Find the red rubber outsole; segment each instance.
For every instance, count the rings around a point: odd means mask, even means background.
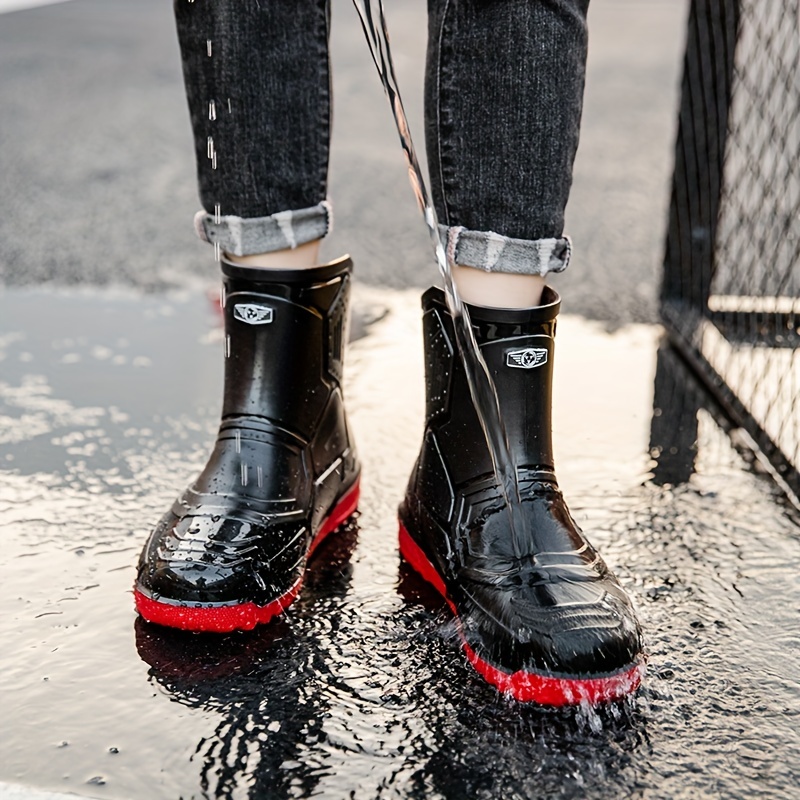
[[[466,641],[459,616],[453,601],[449,598],[444,580],[401,522],[399,529],[400,553],[413,569],[440,593],[456,618],[464,652],[470,664],[484,679],[505,694],[521,702],[530,702],[550,706],[574,705],[586,702],[592,705],[622,698],[636,690],[644,674],[644,664],[637,664],[613,675],[594,678],[559,678],[522,670],[511,673],[501,670],[481,658]]]
[[[138,588],[134,589],[135,608],[146,621],[169,627],[198,632],[228,633],[237,630],[250,630],[259,624],[265,624],[285,611],[298,596],[303,582],[302,576],[285,594],[264,606],[249,602],[240,604],[220,606],[192,606],[160,602],[145,595]],[[338,528],[356,511],[359,498],[359,482],[357,481],[339,501],[324,521],[311,543],[308,554],[308,559],[329,534]]]

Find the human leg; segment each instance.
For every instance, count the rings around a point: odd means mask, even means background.
[[[401,508],[401,549],[406,559],[444,594],[457,616],[468,660],[491,682],[518,698],[552,704],[609,699],[627,693],[639,683],[641,636],[630,600],[570,515],[555,478],[550,419],[555,322],[561,301],[553,290],[542,285],[545,274],[566,268],[572,248],[563,234],[564,213],[578,137],[586,50],[585,0],[430,0],[431,26],[426,90],[428,146],[433,192],[451,262],[457,263],[456,282],[469,301],[473,330],[494,381],[519,484],[524,530],[512,529],[455,343],[453,324],[440,290],[432,289],[423,298],[427,393],[426,424],[422,449]]]
[[[330,230],[330,208],[326,199],[331,110],[329,57],[328,52],[329,0],[273,0],[267,4],[251,0],[175,0],[174,7],[195,146],[200,197],[204,209],[196,218],[197,232],[238,262],[243,257],[251,267],[261,254],[287,252],[288,258],[297,260],[297,250],[316,256],[315,244]]]
[[[586,0],[429,0],[429,44],[425,91],[426,109],[426,140],[433,195],[448,250],[467,291],[467,299],[479,302],[480,292],[470,291],[467,285],[490,291],[496,273],[541,277],[565,269],[570,257],[569,241],[563,236],[564,214],[572,179],[572,168],[578,143],[587,50]],[[531,295],[523,278],[507,284],[504,297],[512,307]]]
[[[327,50],[327,3],[323,0],[273,0],[175,0],[175,10],[196,147],[202,210],[196,219],[198,232],[221,252],[225,330],[225,391],[219,435],[206,467],[159,522],[141,554],[135,594],[138,610],[148,620],[185,629],[215,631],[249,628],[282,612],[298,593],[307,559],[318,543],[354,511],[357,502],[359,467],[344,413],[341,378],[351,267],[349,258],[319,267],[310,253],[329,228],[329,207],[325,199],[330,107]]]

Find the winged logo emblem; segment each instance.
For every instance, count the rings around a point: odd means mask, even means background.
[[[247,303],[241,303],[234,306],[234,317],[239,320],[248,324],[255,325],[261,325],[273,322],[273,308],[257,304]]]
[[[544,348],[526,348],[524,349],[507,351],[506,356],[506,366],[515,368],[530,369],[546,364],[548,351]]]

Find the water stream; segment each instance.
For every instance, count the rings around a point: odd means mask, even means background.
[[[495,474],[505,501],[516,555],[521,558],[527,551],[524,544],[526,525],[522,512],[516,468],[509,451],[508,439],[501,415],[498,397],[494,383],[477,344],[467,308],[460,296],[453,277],[451,265],[441,241],[438,219],[421,170],[396,78],[382,0],[353,0],[364,30],[371,54],[390,104],[408,169],[409,179],[430,236],[438,266],[443,280],[447,306],[453,318],[457,348],[464,367],[471,395],[490,453]]]

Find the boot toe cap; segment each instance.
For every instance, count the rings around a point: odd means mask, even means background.
[[[178,517],[170,512],[158,525],[144,549],[138,572],[137,588],[153,598],[180,603],[226,604],[243,602],[268,603],[291,588],[298,575],[301,545],[292,549],[291,543],[301,540],[304,525],[283,526],[286,530],[267,530],[264,526],[218,515],[198,515]],[[265,542],[273,542],[284,538],[288,545],[271,560],[263,550]]]
[[[613,584],[609,588],[599,581],[585,584],[558,585],[534,592],[517,589],[503,591],[480,589],[470,592],[469,612],[462,618],[464,635],[471,648],[481,657],[505,672],[525,671],[562,677],[582,678],[613,674],[631,667],[639,658],[642,650],[641,631],[632,606],[619,588]]]

